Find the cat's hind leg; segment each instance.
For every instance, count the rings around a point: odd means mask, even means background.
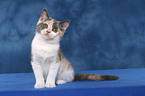
[[[66,81],[62,80],[57,80],[56,83],[57,85],[67,83]]]
[[[72,82],[74,79],[74,74],[73,70],[66,70],[62,72],[59,72],[59,73],[56,80],[56,84],[60,85],[59,84],[69,83],[67,82]]]

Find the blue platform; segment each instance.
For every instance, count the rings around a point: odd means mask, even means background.
[[[145,68],[141,68],[143,69],[123,69],[105,70],[100,70],[84,71],[80,71],[76,73],[82,73],[99,74],[106,75],[104,74],[111,75],[117,75],[121,78],[119,80],[111,81],[76,81],[69,83],[68,83],[61,85],[57,85],[56,88],[52,88],[36,89],[33,88],[35,81],[33,73],[25,73],[7,74],[1,74],[0,77],[0,83],[1,81],[0,88],[0,96],[145,96],[145,75],[142,74],[145,73]]]

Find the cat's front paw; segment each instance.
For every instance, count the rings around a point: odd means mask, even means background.
[[[36,83],[34,87],[34,88],[41,89],[39,88],[44,88],[45,86],[45,84],[43,83]]]
[[[55,83],[47,82],[45,86],[47,88],[52,88],[56,87]]]

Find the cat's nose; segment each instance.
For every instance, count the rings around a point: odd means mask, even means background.
[[[51,32],[47,30],[46,32],[49,33]]]

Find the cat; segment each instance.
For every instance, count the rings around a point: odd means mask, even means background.
[[[48,13],[47,9],[44,8],[39,19],[37,24],[36,31],[35,35],[32,41],[31,48],[31,63],[33,71],[35,76],[36,82],[34,86],[34,88],[51,88],[56,87],[56,84],[62,84],[76,80],[116,80],[120,78],[118,76],[106,75],[102,75],[84,74],[74,74],[74,71],[72,66],[68,60],[67,60],[62,51],[60,47],[60,41],[64,34],[70,23],[70,20],[60,21],[58,21],[50,17]]]

